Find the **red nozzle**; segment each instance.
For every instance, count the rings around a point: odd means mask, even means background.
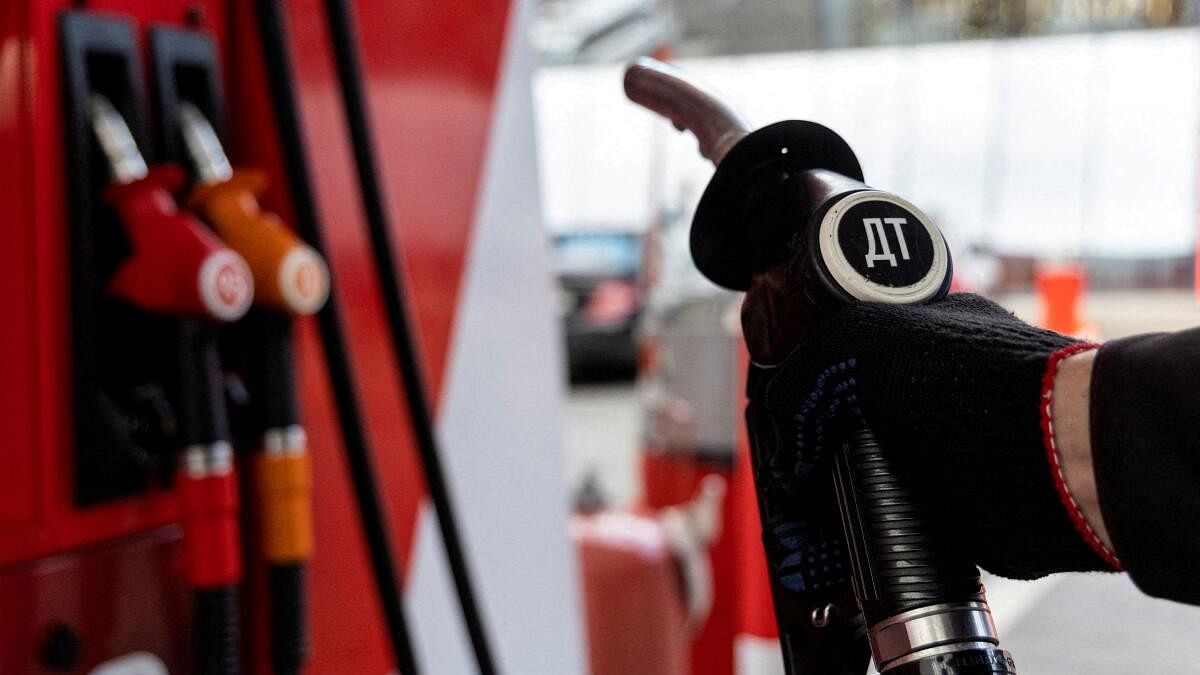
[[[253,277],[245,260],[224,244],[191,215],[178,210],[172,194],[184,181],[183,173],[176,166],[154,168],[146,177],[127,184],[115,185],[105,195],[118,212],[133,249],[131,257],[119,266],[108,287],[111,293],[143,309],[160,313],[197,315],[221,321],[233,321],[242,317],[250,307],[253,297]]]

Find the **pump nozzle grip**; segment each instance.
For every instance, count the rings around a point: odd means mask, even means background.
[[[260,304],[297,315],[308,315],[317,312],[324,304],[330,291],[330,275],[324,259],[289,230],[275,214],[261,209],[257,197],[266,187],[265,175],[257,171],[238,169],[225,181],[198,185],[189,199],[189,204],[206,218],[227,244],[247,260],[258,292],[257,299]]]
[[[140,308],[157,313],[191,315],[222,321],[233,321],[242,317],[250,307],[254,292],[254,280],[245,260],[226,246],[190,214],[178,210],[172,194],[185,180],[179,167],[161,166],[153,169],[144,177],[129,183],[112,185],[105,196],[117,211],[133,250],[131,256],[119,266],[109,282],[110,293]]]

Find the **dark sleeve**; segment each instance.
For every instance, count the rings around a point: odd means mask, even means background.
[[[1101,511],[1117,555],[1137,586],[1148,595],[1200,605],[1200,394],[1200,328],[1180,332],[1142,335],[1106,343],[1098,352],[1092,375],[1090,413],[1091,442]]]

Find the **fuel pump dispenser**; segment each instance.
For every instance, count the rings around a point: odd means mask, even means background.
[[[652,60],[641,60],[626,71],[627,96],[696,135],[701,153],[718,167],[700,202],[691,231],[691,252],[699,270],[718,285],[747,293],[742,322],[751,359],[747,393],[752,401],[805,330],[841,304],[855,302],[906,304],[936,301],[947,293],[951,277],[950,251],[937,228],[915,206],[900,197],[868,187],[852,149],[831,129],[811,122],[785,121],[751,132],[732,110],[677,70]],[[1012,657],[1001,649],[976,567],[955,549],[938,519],[911,488],[914,476],[880,447],[869,429],[860,428],[847,438],[831,472],[845,536],[827,536],[819,551],[801,550],[799,561],[771,541],[796,515],[795,506],[768,488],[774,448],[770,439],[752,439],[752,461],[785,666],[789,674],[862,674],[871,654],[880,672],[895,675],[1015,674]],[[783,579],[788,569],[821,552],[831,560],[848,559],[852,593],[833,570],[819,588],[799,588]]]
[[[361,41],[344,21],[295,21],[293,37],[283,31],[285,3],[214,0],[23,0],[0,12],[0,42],[6,43],[0,124],[0,181],[11,189],[0,205],[7,243],[0,255],[0,289],[12,327],[0,333],[0,369],[7,377],[0,415],[11,445],[0,480],[0,605],[5,607],[0,665],[3,673],[224,674],[235,672],[419,672],[406,624],[406,611],[420,611],[430,670],[458,656],[454,617],[426,611],[445,569],[464,591],[464,615],[477,651],[487,651],[453,522],[441,522],[455,558],[425,565],[428,504],[447,517],[447,491],[437,465],[422,481],[419,452],[433,453],[436,412],[493,396],[458,385],[482,355],[547,385],[555,375],[536,339],[552,345],[551,327],[535,320],[544,259],[537,228],[505,233],[503,251],[488,242],[497,228],[526,223],[532,188],[512,168],[534,169],[531,141],[499,125],[530,80],[531,66],[506,55],[521,52],[529,13],[509,2],[431,8],[402,49],[363,49],[360,64],[344,68]],[[344,121],[311,77],[336,87],[342,71],[352,72],[359,109],[370,91],[412,76],[440,97],[435,117],[405,106],[403,123],[374,127],[380,148],[396,146],[396,136],[455,146],[437,158],[449,181],[423,170],[424,147],[381,155],[386,170],[366,211],[397,197],[437,216],[406,222],[403,242],[418,265],[378,278],[356,212],[323,223],[317,196],[340,212],[361,182],[348,164],[324,161],[314,185],[306,155],[325,159],[345,149]],[[531,507],[506,535],[520,547],[486,540],[473,553],[520,552],[565,521],[555,484],[522,468],[542,469],[558,450],[550,419],[532,414],[533,425],[498,410],[442,419],[458,454],[457,430],[490,429],[499,471],[463,468],[467,513],[498,523],[500,508],[474,509],[495,496]],[[519,672],[532,660],[556,672],[572,672],[581,660],[569,550],[561,540],[533,560],[484,567],[495,624],[515,646],[504,657]],[[531,312],[508,317],[501,342],[471,318],[508,298],[478,299],[475,287],[513,292]],[[532,658],[513,636],[511,616],[535,616],[555,644]],[[405,14],[392,2],[359,6],[368,44]],[[230,166],[225,152],[270,176],[270,205],[297,226],[301,241],[257,203],[263,178]],[[386,283],[390,311],[413,301],[422,320],[387,326],[374,286]],[[534,412],[553,402],[552,386],[527,387]],[[326,299],[334,270],[352,297]],[[314,313],[319,337],[294,327],[296,317]],[[498,273],[482,262],[498,255],[521,274]],[[408,399],[421,399],[414,421],[394,414]],[[356,114],[355,155],[370,153]],[[497,488],[479,492],[476,475]],[[311,510],[310,489],[326,508]],[[485,652],[481,672],[496,671]],[[430,390],[417,378],[429,368]]]
[[[175,318],[171,327],[176,347],[163,372],[175,405],[178,429],[175,441],[182,450],[176,482],[183,519],[186,577],[193,590],[195,654],[198,674],[224,675],[238,672],[240,657],[238,639],[238,585],[242,575],[238,520],[238,492],[214,322],[228,322],[242,317],[251,305],[254,283],[247,263],[188,214],[177,209],[171,193],[183,186],[184,175],[178,167],[166,166],[149,170],[123,117],[106,97],[94,93],[88,100],[91,124],[110,167],[112,182],[105,197],[115,206],[132,248],[131,256],[116,269],[109,290],[138,309]]]

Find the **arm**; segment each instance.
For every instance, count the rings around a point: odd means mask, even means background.
[[[1200,562],[1200,351],[1200,328],[1180,332],[1142,335],[1107,343],[1096,352],[1090,386],[1089,417],[1091,453],[1100,511],[1114,550],[1138,587],[1149,595],[1200,605],[1200,579],[1195,572]]]
[[[764,476],[778,482],[758,486],[785,494],[820,494],[803,483],[821,475],[829,457],[829,440],[846,424],[868,422],[888,451],[907,455],[924,485],[931,507],[944,514],[962,550],[987,571],[1014,578],[1036,578],[1053,572],[1124,569],[1147,594],[1200,605],[1200,475],[1200,329],[1112,341],[1099,348],[1023,324],[1003,309],[979,297],[955,293],[940,303],[901,307],[864,303],[843,308],[805,335],[782,364],[760,371],[770,376],[747,387],[753,414],[752,439],[776,462]]]

